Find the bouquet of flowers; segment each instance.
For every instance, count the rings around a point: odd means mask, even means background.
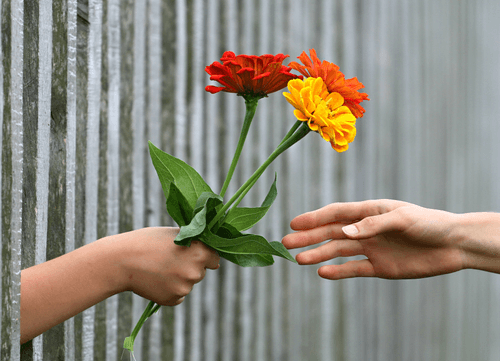
[[[338,152],[346,151],[356,135],[356,118],[362,117],[365,110],[360,104],[363,100],[369,100],[367,94],[358,92],[364,86],[356,78],[346,79],[336,64],[319,60],[314,49],[310,49],[310,57],[304,52],[298,57],[302,64],[293,61],[286,67],[282,62],[288,57],[282,54],[272,55],[237,55],[227,50],[219,62],[215,62],[205,68],[211,79],[223,86],[207,86],[205,90],[213,94],[223,91],[237,94],[245,100],[246,112],[236,150],[220,193],[215,193],[196,170],[184,162],[162,151],[149,141],[150,155],[163,189],[168,213],[179,226],[180,231],[174,242],[180,246],[190,246],[191,240],[199,240],[217,251],[220,256],[238,265],[248,267],[273,265],[273,256],[279,256],[295,263],[294,259],[280,242],[269,242],[260,235],[242,233],[253,226],[264,217],[277,196],[276,178],[260,207],[237,207],[241,201],[268,167],[277,157],[312,131],[316,132]],[[237,165],[258,104],[259,100],[286,87],[289,92],[282,93],[294,109],[293,113],[297,120],[268,158],[236,192],[225,204],[223,199]],[[160,306],[150,302],[130,336],[125,339],[124,348],[133,351],[134,340],[146,319],[156,312]],[[291,74],[292,69],[298,71],[301,75]]]

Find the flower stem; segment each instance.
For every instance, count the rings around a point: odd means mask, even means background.
[[[214,218],[209,225],[209,229],[213,229],[212,228],[227,210],[242,194],[253,186],[257,180],[263,173],[270,164],[282,153],[309,133],[310,130],[306,123],[305,126],[303,126],[290,136],[275,149],[275,150],[268,158],[253,174],[238,190],[233,196],[218,212]]]
[[[246,112],[244,121],[235,153],[232,160],[231,164],[221,190],[220,195],[222,197],[224,197],[235,170],[237,164],[240,156],[251,124],[257,108],[258,98],[245,98]]]
[[[135,339],[146,320],[155,312],[157,311],[160,306],[158,305],[155,306],[155,302],[152,301],[151,300],[134,328],[130,336],[126,338],[124,345],[124,348],[126,348],[133,352],[133,346]]]
[[[281,142],[280,145],[284,143],[297,129],[303,122],[301,121],[297,121],[291,128],[287,134],[285,136]]]
[[[234,203],[232,207],[232,208],[237,207],[242,200],[250,190],[255,184],[257,182],[258,178],[257,178],[252,182],[254,183],[249,184],[247,188]],[[297,121],[290,129],[289,131],[282,140],[279,145],[279,146],[283,144],[286,140],[291,137],[291,136],[298,128],[303,122],[301,121]]]

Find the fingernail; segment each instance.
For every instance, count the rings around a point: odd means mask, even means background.
[[[343,232],[347,235],[354,235],[358,233],[359,231],[355,225],[347,225],[342,228]]]

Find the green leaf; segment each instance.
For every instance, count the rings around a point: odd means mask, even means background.
[[[201,208],[206,207],[210,209],[210,210],[219,208],[223,205],[223,201],[222,197],[210,191],[211,192],[203,192],[199,197],[196,202],[194,212],[197,213]],[[214,202],[214,203],[211,207],[208,203],[207,205],[208,202]]]
[[[195,203],[195,214],[190,221],[189,224],[181,226],[180,232],[175,239],[174,242],[179,245],[190,246],[190,242],[201,234],[205,229],[209,221],[215,216],[217,208],[222,205],[222,198],[218,195],[212,192],[203,192]]]
[[[271,255],[263,254],[256,254],[248,255],[225,253],[218,250],[218,254],[229,261],[243,267],[260,267],[272,265],[274,263],[274,259]]]
[[[206,220],[206,215],[207,209],[203,207],[193,218],[189,224],[185,226],[180,227],[180,231],[174,240],[175,244],[183,246],[190,246],[192,240],[198,237],[202,234],[205,229],[207,225]]]
[[[176,223],[180,226],[185,226],[190,223],[193,217],[193,209],[189,203],[174,183],[170,183],[170,187],[166,204],[168,213]]]
[[[275,175],[275,179],[264,201],[260,207],[249,208],[243,207],[235,207],[230,210],[225,218],[224,222],[231,225],[240,231],[244,231],[249,229],[253,226],[264,217],[267,212],[277,196],[277,190],[276,183],[277,179]]]
[[[149,142],[149,146],[151,158],[160,180],[165,197],[167,200],[169,198],[170,184],[174,183],[190,205],[194,208],[199,197],[204,192],[213,192],[210,188],[199,174],[190,166],[181,160],[170,155],[164,152]]]
[[[198,198],[194,212],[195,214],[189,224],[182,226],[179,233],[174,241],[177,245],[190,246],[192,240],[196,239],[201,241],[218,252],[220,256],[232,262],[244,267],[267,266],[274,263],[273,256],[279,256],[294,262],[295,260],[281,243],[277,242],[269,242],[262,236],[250,234],[242,234],[232,224],[223,223],[214,235],[208,228],[209,221],[215,216],[216,209],[222,205],[222,200],[220,196],[210,192],[205,192]],[[171,193],[176,191],[173,186]]]
[[[245,266],[253,262],[257,265],[270,265],[269,260],[272,255],[279,256],[294,262],[297,262],[280,242],[273,242],[269,243],[264,237],[258,235],[248,234],[242,234],[238,235],[234,238],[227,238],[211,233],[208,229],[200,235],[200,240],[219,252],[220,255],[230,255],[230,258],[226,257],[229,260],[240,265]],[[258,256],[257,259],[250,262],[249,257],[252,256]],[[242,258],[242,263],[244,264],[239,263],[238,257],[233,256],[247,256]],[[266,264],[262,263],[267,259]],[[264,260],[259,259],[264,257]]]

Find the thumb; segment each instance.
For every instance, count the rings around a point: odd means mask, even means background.
[[[360,221],[343,227],[342,230],[347,237],[353,239],[361,239],[373,237],[379,234],[392,231],[401,230],[402,226],[401,218],[393,211],[381,215],[371,216],[367,217]]]

